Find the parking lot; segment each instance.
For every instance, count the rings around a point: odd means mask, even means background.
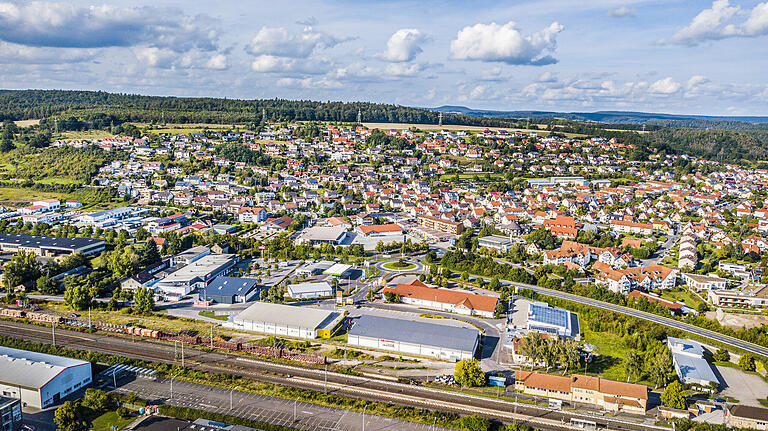
[[[324,430],[355,431],[362,429],[363,417],[361,413],[316,405],[299,401],[274,398],[251,393],[235,391],[178,381],[173,382],[173,398],[169,400],[170,394],[170,381],[166,380],[158,381],[138,379],[120,387],[113,392],[124,394],[134,393],[141,398],[157,403],[163,403],[240,417],[261,422],[304,430]],[[419,424],[390,418],[371,415],[365,415],[365,430],[380,430],[424,431],[432,429],[431,425]]]

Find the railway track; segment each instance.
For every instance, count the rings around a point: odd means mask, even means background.
[[[332,372],[327,372],[323,369],[280,364],[237,354],[231,354],[186,347],[184,351],[185,367],[209,372],[233,374],[260,382],[319,391],[356,398],[462,414],[480,414],[486,417],[507,422],[513,421],[545,429],[573,429],[569,424],[572,419],[590,420],[607,425],[609,429],[638,430],[656,429],[663,430],[667,428],[644,424],[617,418],[602,417],[574,412],[549,409],[505,400],[441,390],[366,377],[354,376]],[[128,337],[102,333],[89,334],[57,328],[55,336],[57,345],[80,350],[87,350],[152,362],[171,364],[180,364],[179,349],[171,343],[154,340]],[[0,321],[0,334],[33,342],[52,344],[52,330],[40,326],[10,321]]]

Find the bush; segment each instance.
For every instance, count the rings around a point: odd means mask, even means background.
[[[744,371],[748,372],[755,371],[756,367],[755,363],[754,358],[751,354],[743,354],[740,358],[738,364],[740,368]]]
[[[131,412],[128,408],[124,407],[119,407],[116,411],[116,413],[119,417],[123,419],[127,419],[131,416]]]
[[[718,349],[716,353],[712,356],[714,361],[723,362],[728,362],[730,359],[730,355],[728,351],[724,349]]]
[[[490,422],[486,419],[477,415],[468,416],[462,417],[460,422],[463,430],[470,431],[488,431],[490,428]]]

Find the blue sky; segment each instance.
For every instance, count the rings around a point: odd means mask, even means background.
[[[579,111],[622,110],[707,114],[768,115],[768,1],[731,0],[701,1],[564,0],[542,1],[361,1],[341,0],[173,2],[113,1],[98,3],[73,0],[58,2],[0,2],[0,80],[3,88],[89,89],[159,95],[366,101],[430,107],[451,104],[487,109]]]

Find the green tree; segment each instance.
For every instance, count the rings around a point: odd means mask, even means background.
[[[493,277],[490,282],[488,286],[489,289],[494,291],[498,291],[500,288],[501,286],[498,277]]]
[[[145,267],[160,261],[161,257],[154,240],[150,239],[145,242],[145,243],[139,253],[140,259],[139,265]]]
[[[136,292],[134,296],[134,301],[133,308],[136,313],[145,314],[150,313],[153,311],[155,304],[154,299],[154,295],[153,291],[149,288],[139,288]]]
[[[92,297],[91,292],[88,286],[80,280],[73,276],[65,278],[65,289],[63,299],[68,306],[74,310],[83,310],[88,308],[92,302]]]
[[[680,382],[674,381],[666,387],[661,396],[661,400],[664,405],[671,408],[680,409],[685,409],[686,407],[685,397],[683,392],[683,388]]]
[[[36,283],[38,291],[45,294],[50,295],[54,295],[59,293],[59,289],[56,281],[46,272],[45,274],[38,278]]]
[[[0,136],[0,152],[7,152],[15,148],[13,141],[14,137],[14,133],[13,130],[7,122],[6,122],[3,128],[2,134]]]
[[[653,380],[657,388],[666,383],[672,370],[673,370],[672,365],[671,357],[667,348],[661,347],[651,352],[650,360],[647,362],[648,370],[647,368],[648,373]]]
[[[755,371],[756,367],[753,355],[747,353],[740,356],[738,363],[739,367],[744,371],[748,372]]]
[[[385,301],[389,303],[400,303],[401,301],[401,297],[393,292],[389,291],[388,291],[384,293]]]
[[[484,386],[486,382],[486,375],[480,368],[478,361],[474,359],[469,360],[462,360],[456,363],[454,377],[457,383],[464,387],[469,387]]]
[[[632,349],[628,351],[623,363],[624,369],[627,374],[627,383],[630,379],[633,375],[635,382],[637,381],[643,368],[642,357],[636,350]]]
[[[58,429],[62,431],[84,431],[88,429],[87,424],[79,407],[79,405],[71,401],[67,401],[55,410],[54,417],[54,422],[58,425]]]
[[[115,407],[115,403],[111,395],[109,393],[96,389],[90,388],[86,389],[85,396],[82,401],[82,406],[99,413],[111,410]]]
[[[36,280],[40,275],[40,265],[37,261],[34,253],[21,250],[11,260],[2,267],[4,275],[3,281],[3,285],[8,292],[22,284],[32,280]]]

